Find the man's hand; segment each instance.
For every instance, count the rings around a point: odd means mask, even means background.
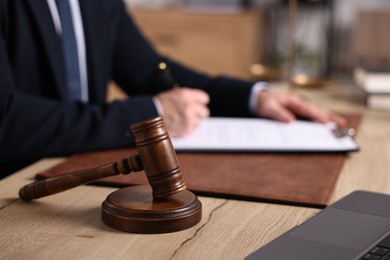
[[[318,107],[303,101],[296,95],[288,93],[276,93],[271,90],[263,90],[258,94],[257,101],[256,111],[255,111],[258,116],[266,117],[284,122],[290,122],[295,120],[296,116],[307,118],[316,121],[324,123],[333,121],[337,123],[340,127],[344,127],[346,124],[346,120],[342,117],[338,116]]]
[[[207,107],[210,98],[207,93],[201,90],[181,87],[161,93],[156,96],[162,106],[163,112],[164,123],[171,137],[174,137],[186,135],[192,132],[202,120],[210,115],[209,109]]]

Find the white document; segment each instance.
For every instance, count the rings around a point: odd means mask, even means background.
[[[197,151],[201,152],[214,151],[226,151],[271,152],[329,152],[355,151],[359,148],[350,136],[336,137],[331,130],[335,128],[335,124],[323,124],[315,122],[301,121],[297,121],[290,123],[285,123],[271,120],[263,119],[219,118],[212,117],[204,120],[194,132],[189,136],[177,138],[172,138],[173,145],[176,151]]]

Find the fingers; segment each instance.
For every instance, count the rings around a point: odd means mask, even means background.
[[[303,101],[299,98],[294,95],[289,97],[288,96],[285,106],[288,109],[293,113],[298,116],[307,118],[316,121],[324,123],[329,122],[331,118],[330,119],[330,114],[326,111],[325,110],[311,104]]]
[[[262,115],[279,121],[286,122],[291,122],[295,120],[295,116],[288,110],[275,100],[269,100],[265,105],[262,111]]]
[[[258,100],[256,111],[258,115],[268,117],[277,120],[285,122],[290,122],[294,120],[296,116],[307,118],[316,121],[324,123],[335,121],[339,126],[344,127],[346,124],[346,119],[338,115],[333,114],[326,110],[311,104],[300,99],[297,95],[284,93],[277,93],[270,91],[262,91],[259,95],[257,100]]]
[[[280,121],[285,122],[290,122],[294,120],[295,120],[295,116],[282,105],[281,101],[275,98],[274,94],[267,90],[263,90],[265,91],[261,91],[260,96],[259,94],[256,110],[256,112],[259,116],[266,117]]]
[[[331,114],[330,116],[330,120],[334,122],[336,122],[336,124],[340,127],[346,127],[347,123],[346,119],[343,117],[335,114]]]
[[[207,93],[201,90],[185,88],[176,89],[161,93],[157,97],[160,102],[164,112],[163,113],[164,122],[169,133],[173,137],[187,135],[193,131],[206,116],[207,118],[210,114],[207,104],[209,103],[209,97]]]
[[[288,100],[286,107],[292,111],[295,114],[302,117],[308,118],[312,120],[324,123],[334,122],[341,127],[346,127],[346,119],[338,115],[331,113],[324,109],[303,101],[297,96],[291,96]]]

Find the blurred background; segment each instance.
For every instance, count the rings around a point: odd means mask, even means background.
[[[226,74],[246,79],[291,81],[296,76],[303,75],[309,78],[326,80],[330,79],[345,82],[353,82],[353,71],[358,66],[368,66],[378,68],[388,68],[390,58],[390,38],[388,30],[390,26],[390,1],[386,0],[320,0],[316,1],[288,0],[125,0],[136,21],[144,33],[159,51],[196,69],[213,74]],[[324,86],[321,81],[316,86]]]

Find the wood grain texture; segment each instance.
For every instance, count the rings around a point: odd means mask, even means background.
[[[250,253],[279,235],[304,221],[320,210],[314,209],[244,201],[200,197],[203,207],[203,216],[201,222],[192,228],[175,233],[156,235],[146,235],[130,234],[114,230],[104,225],[100,218],[100,206],[105,197],[116,189],[107,187],[84,186],[29,203],[18,200],[18,189],[32,180],[36,172],[44,170],[64,160],[62,159],[46,159],[0,181],[0,259],[242,259]],[[330,91],[298,91],[304,96],[335,111],[344,112],[363,112],[363,118],[356,139],[361,149],[348,157],[343,167],[330,201],[337,200],[356,189],[376,191],[390,194],[390,112],[368,111],[364,106],[363,94],[351,87],[341,87]]]
[[[180,232],[158,235],[143,235],[124,233],[107,227],[100,219],[100,206],[105,197],[116,189],[90,186],[83,186],[70,191],[64,192],[29,203],[24,203],[19,200],[5,208],[0,209],[0,258],[11,259],[160,259],[240,259],[277,235],[295,225],[314,214],[318,210],[250,202],[246,202],[200,197],[203,207],[203,216],[201,222],[192,228]],[[292,219],[284,219],[285,215],[293,216]],[[48,161],[42,161],[36,166],[41,166]],[[17,190],[11,198],[17,199]],[[0,189],[0,196],[3,197],[4,189]]]
[[[162,199],[186,189],[186,185],[183,181],[178,162],[173,146],[163,122],[162,117],[157,117],[129,126],[134,136],[137,149],[135,155],[129,156],[126,153],[119,157],[115,158],[110,162],[111,158],[105,158],[106,163],[102,164],[93,157],[93,163],[90,167],[74,168],[70,170],[65,167],[66,172],[51,178],[36,181],[21,188],[19,192],[20,198],[26,201],[39,198],[64,191],[90,182],[116,175],[126,175],[143,170],[153,191],[153,198],[158,199]]]
[[[205,153],[178,153],[178,158],[183,177],[189,189],[197,194],[226,198],[232,198],[256,201],[268,201],[292,205],[302,205],[320,208],[326,206],[329,200],[341,169],[346,158],[346,154],[339,153]],[[131,149],[116,150],[85,153],[72,156],[67,161],[39,174],[39,177],[50,178],[67,172],[95,167],[97,163],[103,163],[115,160],[135,152]],[[130,184],[147,184],[144,174],[122,176],[115,176],[99,180],[94,184],[111,186],[124,187]],[[348,116],[349,125],[358,128],[360,116]],[[153,161],[148,163],[152,165]]]

